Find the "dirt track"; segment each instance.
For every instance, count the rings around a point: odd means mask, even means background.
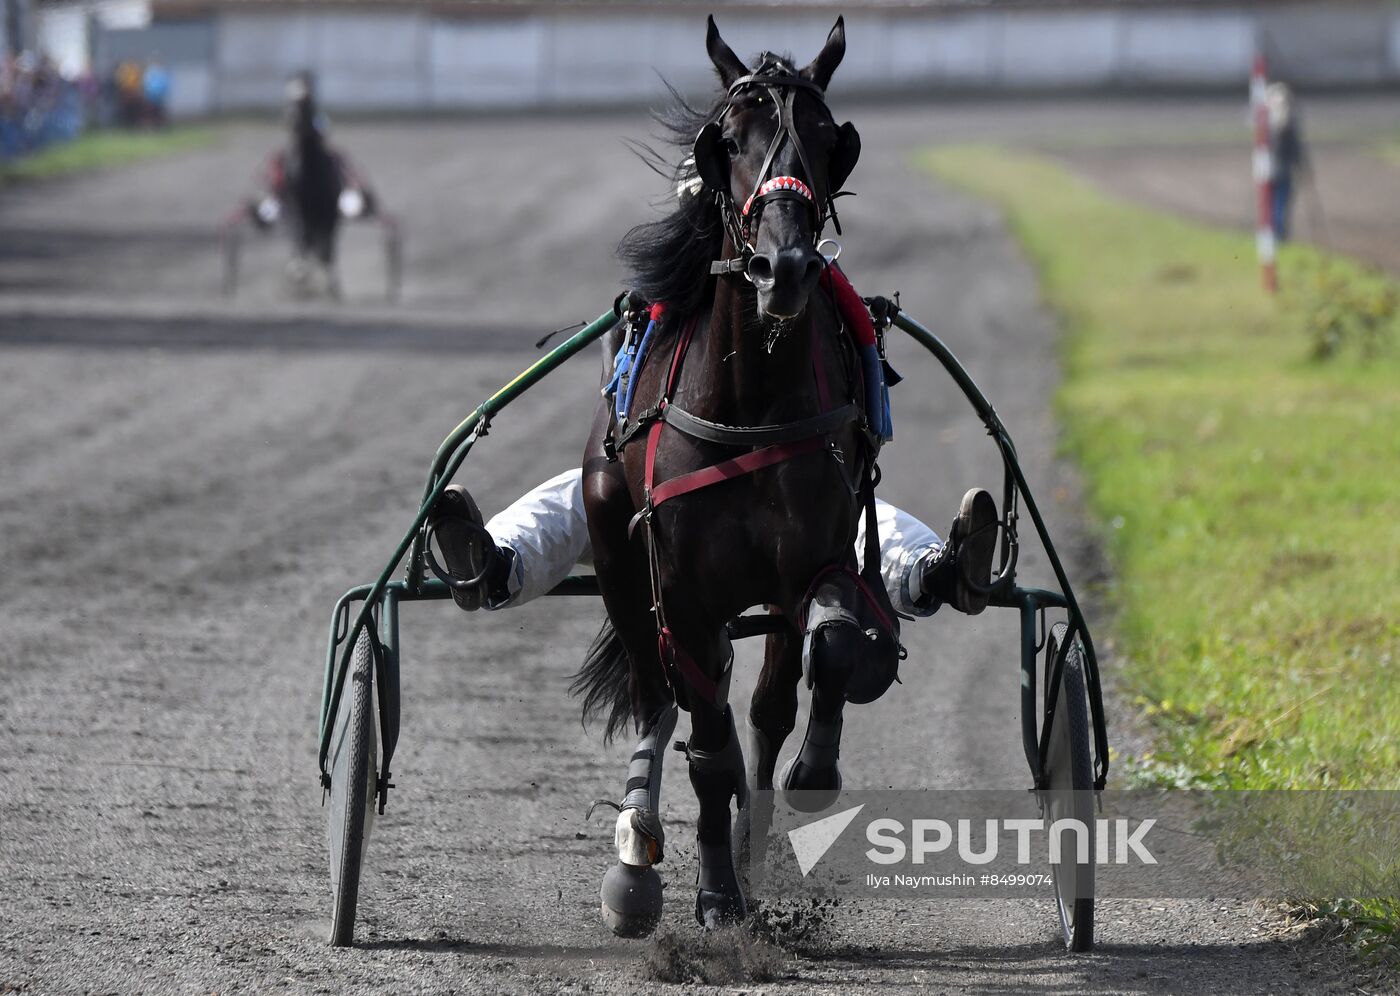
[[[599,620],[598,604],[567,599],[471,618],[441,604],[405,610],[404,726],[391,805],[371,844],[357,949],[325,947],[330,905],[314,745],[326,613],[344,587],[373,578],[408,519],[439,437],[471,406],[530,360],[535,334],[602,311],[619,285],[610,247],[647,210],[637,192],[665,193],[617,139],[646,131],[639,114],[587,119],[343,127],[337,135],[403,217],[408,237],[406,304],[382,308],[373,237],[352,232],[346,260],[347,305],[291,304],[281,300],[278,246],[253,254],[247,293],[232,305],[214,299],[219,270],[210,228],[273,139],[269,129],[236,127],[220,147],[115,173],[0,193],[0,426],[0,527],[5,553],[0,750],[0,986],[47,992],[647,992],[665,990],[642,965],[651,943],[613,940],[596,914],[598,880],[611,861],[611,819],[581,820],[589,799],[618,794],[629,746],[604,748],[580,727],[564,688]],[[823,931],[821,949],[784,963],[785,980],[758,988],[797,992],[1313,992],[1348,988],[1330,953],[1276,938],[1253,907],[1223,902],[1103,903],[1094,956],[1063,954],[1050,901],[889,902],[840,907]],[[863,289],[904,291],[904,305],[940,330],[998,405],[1078,578],[1089,573],[1071,476],[1052,462],[1053,325],[1039,307],[1033,277],[990,210],[947,192],[908,167],[906,152],[929,139],[972,130],[968,113],[857,112],[867,150],[844,213],[847,270]],[[905,683],[877,704],[849,712],[843,766],[849,786],[1025,787],[1017,731],[1016,619],[995,611],[971,620],[946,612],[909,630]],[[990,446],[951,384],[907,345],[897,344],[896,441],[883,493],[944,528],[963,488],[1000,479]],[[563,370],[497,423],[464,477],[489,511],[577,459],[597,376],[592,357]],[[664,812],[669,828],[667,932],[692,939],[693,794],[671,764]],[[755,648],[741,650],[735,701],[743,702],[754,676]]]

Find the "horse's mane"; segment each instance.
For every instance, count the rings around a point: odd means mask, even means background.
[[[669,212],[661,218],[635,226],[621,239],[616,252],[628,269],[628,285],[635,294],[650,302],[665,301],[672,318],[685,318],[702,306],[709,284],[709,264],[719,257],[725,232],[717,199],[701,187],[689,155],[697,133],[719,110],[723,97],[717,97],[707,111],[693,106],[670,83],[664,83],[673,98],[668,106],[653,113],[653,119],[661,128],[660,141],[681,151],[680,159],[641,141],[630,143],[634,151],[651,170],[671,181]]]
[[[671,211],[660,219],[633,227],[621,240],[616,251],[629,270],[628,284],[632,291],[649,302],[665,301],[672,319],[688,317],[703,304],[710,283],[709,264],[720,257],[725,231],[716,196],[702,187],[690,156],[692,147],[701,128],[715,118],[727,99],[725,93],[717,93],[706,111],[695,107],[665,79],[661,80],[671,95],[671,103],[651,115],[661,130],[660,141],[681,151],[679,164],[675,157],[639,141],[630,144],[648,168],[671,181]],[[791,55],[762,52],[755,71],[796,72]]]

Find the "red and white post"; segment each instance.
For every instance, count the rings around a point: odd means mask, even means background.
[[[1254,140],[1252,160],[1257,202],[1256,245],[1265,289],[1271,294],[1277,291],[1277,276],[1275,262],[1275,243],[1272,219],[1272,199],[1271,180],[1272,168],[1269,135],[1269,117],[1266,97],[1267,85],[1267,68],[1264,54],[1260,49],[1254,56],[1250,81],[1250,101],[1254,132]]]

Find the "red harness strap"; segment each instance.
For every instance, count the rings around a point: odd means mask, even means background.
[[[870,586],[859,572],[844,564],[832,564],[819,571],[810,584],[802,600],[799,622],[804,631],[807,626],[808,612],[817,589],[823,580],[832,573],[844,573],[853,580],[881,625],[891,634],[895,634],[897,630],[894,621],[885,613]]]
[[[719,684],[709,677],[683,648],[675,638],[669,627],[663,623],[659,626],[658,637],[658,649],[663,663],[675,668],[689,687],[706,701],[718,704]]]
[[[826,444],[820,436],[787,443],[774,444],[671,479],[649,489],[649,494],[653,508],[673,498],[739,477],[782,462],[797,456],[825,448]],[[648,478],[651,479],[660,426],[659,422],[649,434],[647,456]]]
[[[845,323],[851,331],[858,346],[876,346],[876,339],[873,322],[863,300],[838,265],[834,261],[828,266],[824,267],[819,282],[832,293]]]
[[[820,436],[769,445],[658,484],[655,483],[655,461],[664,420],[659,417],[648,430],[644,477],[644,487],[652,509],[673,498],[752,473],[807,453],[827,448],[824,439]],[[692,338],[698,318],[692,318],[683,331],[674,354],[658,413],[664,410],[674,392],[682,362]],[[813,342],[812,363],[819,403],[824,410],[829,406],[829,392],[825,370]]]
[[[717,703],[721,688],[681,646],[666,622],[659,589],[654,534],[651,530],[649,513],[669,500],[776,465],[798,456],[827,449],[828,445],[825,434],[765,446],[656,484],[656,460],[665,419],[658,417],[648,428],[644,470],[644,487],[648,505],[642,517],[648,524],[658,631],[658,650],[664,664],[678,673],[692,691],[710,703]],[[678,339],[657,415],[665,411],[676,388],[682,363],[695,332],[698,316],[688,322]],[[813,325],[812,364],[820,407],[829,408],[829,390],[825,370],[815,345],[815,329]]]

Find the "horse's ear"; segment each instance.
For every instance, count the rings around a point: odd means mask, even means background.
[[[810,65],[801,70],[800,75],[816,84],[825,91],[833,75],[843,58],[845,50],[844,16],[839,16],[822,50]]]
[[[728,181],[727,158],[721,146],[723,138],[723,130],[721,124],[716,121],[708,124],[701,130],[694,144],[693,155],[696,171],[705,186],[716,192],[723,193],[728,192]]]
[[[834,194],[841,189],[855,167],[859,158],[861,146],[860,138],[857,130],[849,121],[839,127],[837,142],[832,152],[828,170],[829,190]]]
[[[707,18],[707,32],[706,45],[709,56],[719,75],[723,86],[726,90],[732,85],[733,81],[748,73],[747,67],[721,37],[713,16]]]

